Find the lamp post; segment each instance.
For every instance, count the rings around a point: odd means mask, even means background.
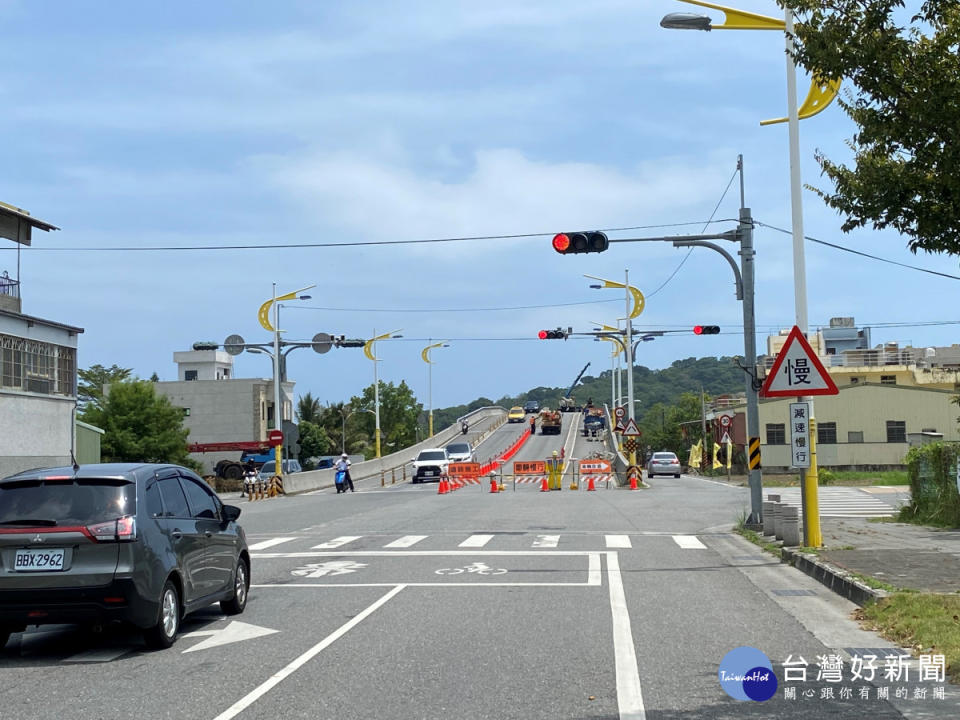
[[[422,358],[428,365],[428,400],[429,404],[428,425],[429,437],[433,437],[434,434],[433,425],[432,390],[432,362],[429,357],[430,350],[442,347],[449,347],[449,344],[442,342],[429,345],[422,350],[421,354]]]
[[[374,363],[375,425],[375,450],[377,459],[381,457],[381,442],[379,390],[379,381],[377,364],[380,360],[374,354],[377,341],[386,339],[402,337],[398,335],[394,335],[400,330],[395,330],[378,336],[374,328],[374,336],[365,343],[364,348],[365,355]]]
[[[273,333],[273,354],[261,349],[260,351],[271,356],[273,360],[274,410],[274,429],[282,430],[281,369],[280,336],[281,330],[279,326],[279,306],[278,301],[298,299],[299,293],[317,286],[311,285],[277,297],[276,290],[276,283],[272,283],[273,289],[272,298],[261,305],[258,314],[258,318],[262,327]],[[277,475],[282,477],[282,443],[275,445],[275,467]],[[269,318],[271,308],[274,312],[274,320],[272,326]]]
[[[814,76],[808,95],[801,107],[797,102],[793,12],[786,7],[784,21],[778,19],[696,0],[680,0],[691,4],[719,10],[725,14],[725,23],[714,26],[709,17],[687,13],[676,13],[665,16],[660,23],[664,28],[709,30],[717,29],[780,30],[786,33],[787,117],[763,121],[760,125],[764,125],[788,121],[792,228],[793,268],[796,324],[806,338],[808,330],[804,236],[803,229],[799,142],[799,119],[809,117],[825,109],[834,98],[839,88],[839,80],[820,80]],[[801,470],[802,501],[804,544],[811,547],[822,546],[817,492],[818,472],[815,453],[811,453],[811,463],[808,471]],[[810,403],[810,425],[815,432],[815,415],[812,397],[800,397]]]

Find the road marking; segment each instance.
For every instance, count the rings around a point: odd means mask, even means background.
[[[343,625],[272,676],[266,681],[242,698],[221,714],[213,720],[230,720],[238,715],[277,685],[338,639],[344,635],[399,593],[406,586],[398,585]]]
[[[605,535],[605,542],[607,548],[627,549],[632,548],[632,544],[629,535]]]
[[[560,536],[558,535],[538,535],[536,540],[533,540],[532,547],[549,548],[557,547],[559,542]]]
[[[696,536],[688,535],[673,535],[673,539],[682,549],[706,549],[706,547]]]
[[[646,716],[644,707],[634,642],[617,553],[607,551],[607,570],[613,630],[617,694],[617,698],[620,720],[645,720]]]
[[[198,644],[183,651],[182,654],[193,652],[232,643],[261,637],[279,632],[280,631],[237,621],[232,621],[226,627],[210,630],[195,631],[183,635],[184,638],[194,637],[209,636]]]
[[[64,659],[63,662],[79,663],[88,662],[92,663],[97,662],[110,662],[129,652],[131,648],[101,648],[82,652]]]
[[[248,546],[248,549],[252,551],[262,550],[287,542],[298,539],[297,537],[277,537],[271,539],[259,542]]]
[[[384,546],[386,548],[407,548],[427,538],[429,536],[417,535],[408,535],[400,538],[389,543]]]
[[[361,538],[363,536],[341,536],[325,543],[314,546],[312,549],[330,549],[337,548]]]
[[[487,534],[476,534],[471,536],[459,544],[459,547],[466,547],[475,548],[484,547],[493,537],[493,535]]]

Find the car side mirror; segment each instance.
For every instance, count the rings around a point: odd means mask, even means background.
[[[225,522],[232,522],[237,520],[241,513],[241,508],[232,505],[224,504],[223,509],[222,516]]]

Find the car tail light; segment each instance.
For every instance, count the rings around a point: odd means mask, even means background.
[[[96,542],[109,542],[113,541],[128,542],[136,540],[136,525],[134,516],[126,516],[121,518],[87,526],[86,529],[88,536]]]

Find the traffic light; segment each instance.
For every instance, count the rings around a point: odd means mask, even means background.
[[[569,333],[559,328],[552,330],[541,330],[538,334],[539,339],[566,339],[568,334]]]
[[[693,328],[694,334],[701,335],[706,335],[719,334],[720,330],[719,326],[711,325],[698,325]]]
[[[602,252],[608,249],[609,241],[605,233],[598,231],[584,232],[561,233],[554,236],[552,243],[553,247],[558,253],[563,254]]]

